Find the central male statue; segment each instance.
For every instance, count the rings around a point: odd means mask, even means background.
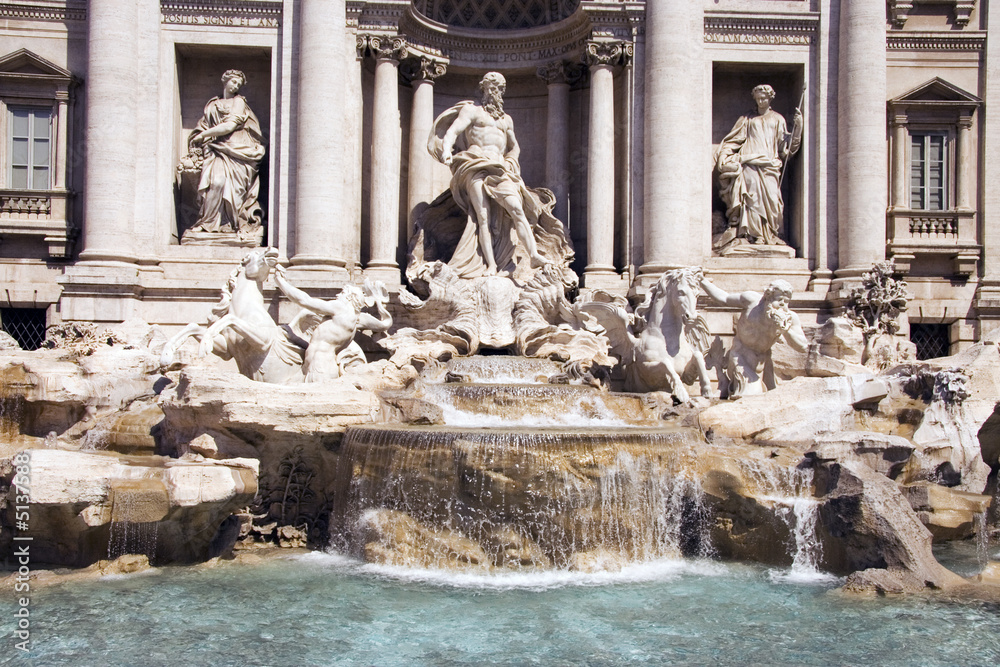
[[[565,238],[562,225],[551,216],[551,191],[529,189],[521,179],[519,162],[520,148],[515,137],[512,118],[503,110],[503,96],[507,83],[501,74],[490,71],[481,81],[482,105],[469,101],[462,102],[437,117],[427,148],[437,160],[451,167],[452,175],[450,190],[455,202],[467,217],[467,225],[448,263],[464,278],[510,273],[523,261],[533,270],[551,262],[539,248],[539,238],[554,234],[558,241]]]

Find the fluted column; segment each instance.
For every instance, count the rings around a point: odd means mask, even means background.
[[[416,216],[422,211],[423,205],[433,200],[433,176],[434,160],[427,149],[428,139],[433,127],[434,117],[434,81],[444,75],[447,69],[444,63],[427,58],[419,58],[415,68],[407,73],[413,89],[409,145],[408,183],[407,238],[412,237]]]
[[[376,60],[373,108],[370,202],[370,256],[366,271],[380,279],[398,283],[400,279],[396,257],[399,235],[399,187],[401,166],[401,125],[398,96],[398,63],[406,54],[406,43],[402,37],[384,38],[373,36],[369,41],[371,51]]]
[[[841,7],[839,40],[838,159],[838,278],[855,278],[885,256],[885,222],[887,197],[885,121],[886,95],[886,6],[884,0],[842,0]]]
[[[348,232],[353,226],[345,217],[344,179],[337,166],[346,164],[345,107],[343,96],[346,89],[346,15],[345,0],[300,0],[297,21],[300,27],[300,40],[298,52],[298,103],[296,157],[295,228],[295,252],[290,261],[296,265],[342,269],[346,267],[351,245]]]
[[[585,54],[586,62],[590,69],[591,83],[588,154],[587,213],[587,263],[584,276],[584,284],[588,287],[597,287],[602,277],[616,276],[614,260],[615,234],[615,154],[614,69],[624,58],[624,45],[619,42],[588,42]]]
[[[644,240],[642,274],[657,274],[669,268],[701,263],[706,240],[710,234],[709,212],[700,208],[700,180],[708,168],[701,124],[706,97],[705,66],[703,59],[704,11],[688,0],[656,0],[646,4],[645,71]]]
[[[569,151],[569,96],[572,78],[580,78],[566,63],[559,62],[538,68],[537,73],[548,85],[548,105],[547,114],[545,186],[553,191],[555,198],[554,214],[560,220],[567,224],[570,168]]]
[[[136,188],[135,163],[138,143],[137,98],[135,91],[138,84],[138,9],[136,3],[125,0],[91,0],[88,4],[88,60],[86,106],[86,143],[83,248],[79,258],[90,261],[136,261],[135,250],[132,245]]]

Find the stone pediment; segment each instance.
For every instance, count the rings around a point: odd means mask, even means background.
[[[905,106],[909,107],[926,106],[977,107],[982,104],[982,100],[974,95],[936,76],[935,78],[889,101],[891,107]]]
[[[73,78],[72,73],[62,68],[34,53],[26,49],[21,49],[0,58],[0,76],[7,75],[19,75],[33,77],[49,77],[59,79],[63,79],[67,82]]]

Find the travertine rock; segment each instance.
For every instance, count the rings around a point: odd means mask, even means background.
[[[923,481],[902,486],[902,492],[920,519],[931,532],[935,541],[943,541],[968,538],[973,535],[975,530],[984,526],[976,526],[975,515],[984,516],[991,502],[990,496],[963,492],[930,482]]]
[[[931,552],[932,534],[920,521],[896,484],[863,463],[850,461],[825,463],[816,467],[817,494],[820,498],[820,538],[823,544],[824,562],[829,571],[851,573],[844,587],[849,591],[916,592],[929,588],[941,589],[960,584],[962,579],[939,564]]]
[[[203,560],[220,523],[235,510],[250,503],[257,491],[258,461],[250,459],[234,459],[216,462],[165,459],[161,457],[120,457],[112,454],[30,449],[30,484],[32,554],[39,562],[68,565],[85,565],[107,556],[112,522],[156,523],[155,557],[164,562]],[[9,532],[12,514],[9,510],[1,519]]]

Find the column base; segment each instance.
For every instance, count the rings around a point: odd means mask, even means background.
[[[135,264],[139,258],[136,254],[107,249],[88,249],[81,251],[79,257],[80,263],[86,263],[96,265],[106,265],[111,266]]]
[[[595,267],[588,267],[585,271],[583,277],[583,287],[589,290],[601,289],[624,294],[629,286],[628,281],[628,277],[618,274],[613,268]]]
[[[380,281],[388,287],[398,286],[402,284],[402,277],[400,269],[397,265],[384,263],[372,263],[364,269],[364,274],[366,278]]]
[[[313,266],[320,267],[337,267],[346,269],[347,261],[343,259],[322,255],[316,255],[305,253],[300,253],[290,258],[290,263],[294,266],[298,266],[309,267]]]

